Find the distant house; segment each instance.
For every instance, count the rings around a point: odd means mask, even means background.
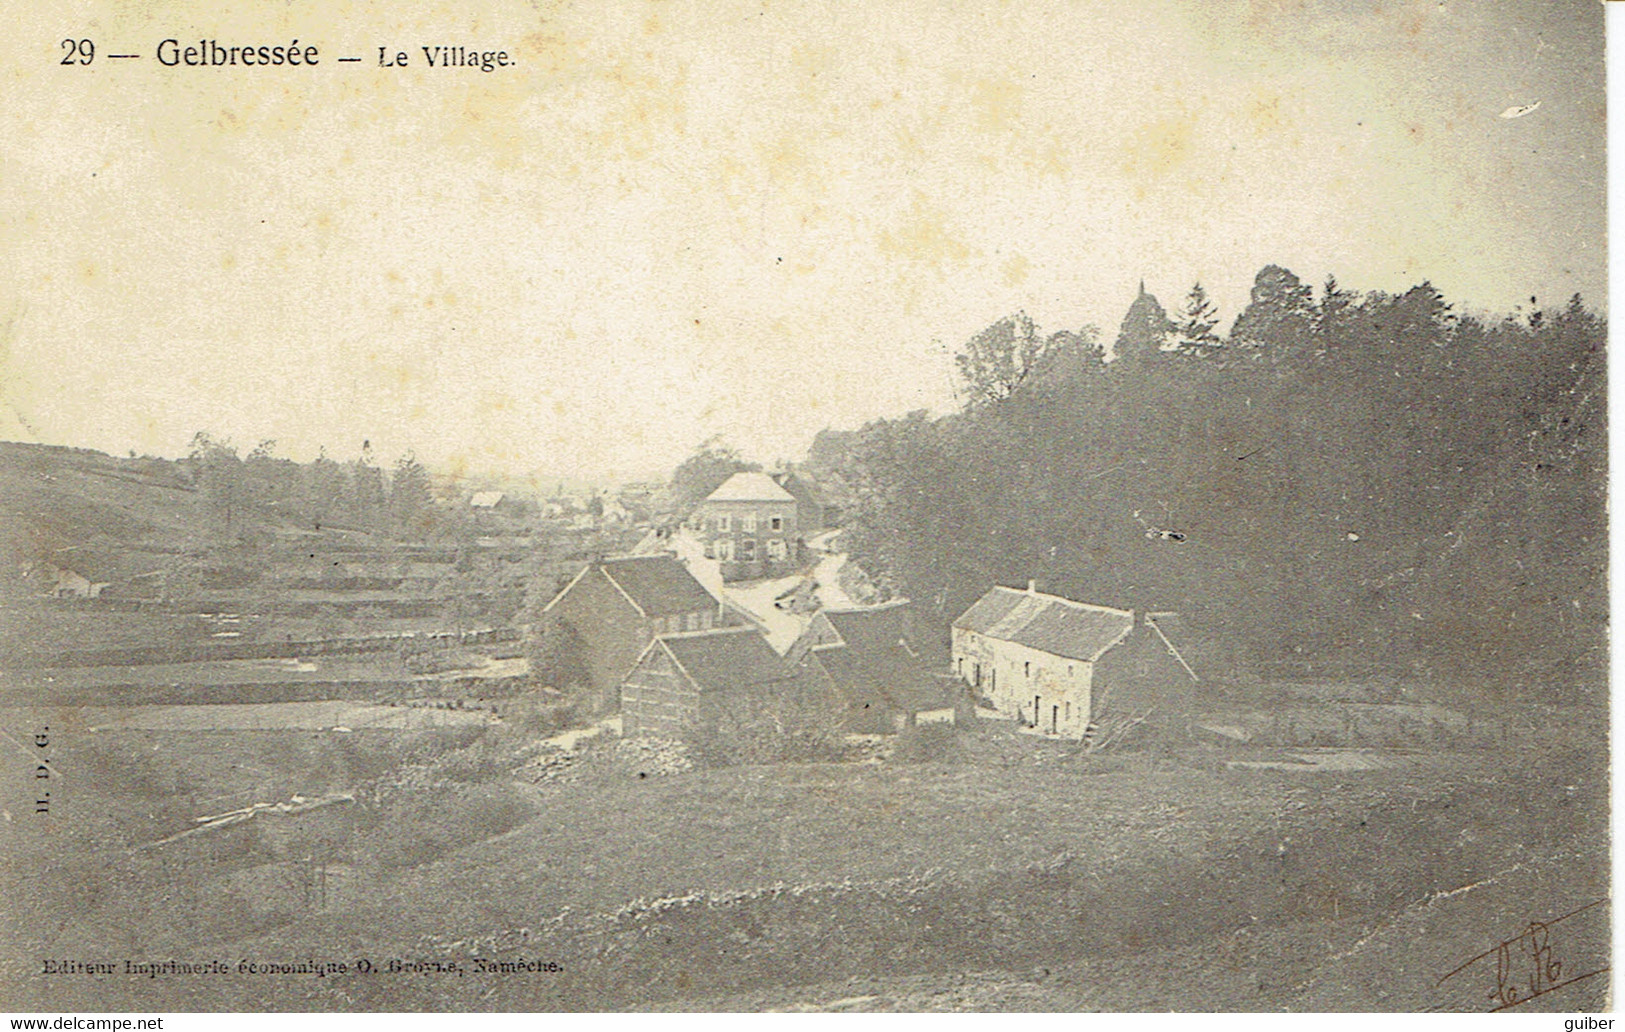
[[[964,693],[944,670],[942,650],[908,600],[898,600],[874,608],[826,609],[818,613],[788,652],[786,659],[823,670],[840,696],[844,729],[853,733],[893,733],[915,724],[936,722],[953,723],[958,717],[956,702]]]
[[[718,561],[724,582],[778,576],[795,571],[801,563],[801,535],[796,498],[763,472],[743,472],[734,474],[699,504],[689,522],[703,542],[706,556]]]
[[[955,621],[952,628],[952,658],[954,673],[999,711],[1043,732],[1080,739],[1092,724],[1110,713],[1154,717],[1160,722],[1188,714],[1197,675],[1174,645],[1162,622],[1174,614],[1146,614],[1139,618],[1130,610],[1087,604],[1039,592],[1030,582],[1027,591],[995,586]]]
[[[491,511],[497,509],[504,501],[505,493],[501,491],[481,491],[473,494],[470,499],[470,507],[477,510]]]
[[[647,645],[657,635],[713,629],[723,621],[720,605],[679,560],[668,554],[607,558],[587,565],[545,606],[543,613],[560,619],[580,638],[592,688],[612,695]]]
[[[50,560],[23,562],[21,569],[24,581],[32,586],[32,593],[58,598],[92,599],[102,597],[106,590],[135,575],[131,560],[111,553],[69,546],[52,552]]]
[[[621,503],[617,497],[606,490],[600,496],[602,520],[609,523],[629,523],[632,517],[630,511]]]
[[[73,568],[50,563],[42,563],[38,568],[38,573],[42,575],[45,588],[54,598],[98,598],[111,583],[110,581],[97,581]]]
[[[829,724],[837,703],[833,688],[820,671],[792,664],[778,655],[754,627],[738,627],[690,633],[660,635],[649,643],[621,684],[622,734],[627,737],[639,735],[674,738],[711,734],[724,736],[749,729],[789,729]]]

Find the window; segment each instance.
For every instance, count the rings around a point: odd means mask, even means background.
[[[695,631],[700,629],[699,624],[699,620],[700,614],[696,613],[688,613],[686,619],[686,630],[691,631]]]
[[[782,531],[784,528],[784,517],[775,515],[769,518],[769,526],[772,531]]]
[[[787,556],[787,554],[784,542],[780,539],[770,539],[767,543],[767,552],[770,559],[775,560],[784,560]]]
[[[723,539],[716,542],[716,558],[720,561],[725,562],[732,561],[734,553],[732,540]]]
[[[755,541],[752,539],[744,539],[740,544],[740,557],[741,561],[754,561],[755,557]]]
[[[722,533],[727,533],[731,531],[731,517],[727,515],[719,515],[716,519],[717,532]]]
[[[747,513],[741,517],[741,530],[745,533],[754,533],[756,530],[756,515],[753,513]]]
[[[706,540],[704,547],[704,556],[708,559],[713,559],[717,558],[717,554],[716,543]]]

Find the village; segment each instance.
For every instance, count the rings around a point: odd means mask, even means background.
[[[460,685],[455,704],[464,713],[495,711],[494,698],[522,697],[571,710],[583,728],[612,717],[622,736],[675,740],[743,734],[745,725],[765,722],[785,732],[887,737],[924,724],[996,720],[1037,735],[1091,743],[1110,720],[1191,736],[1200,676],[1174,639],[1185,633],[1175,612],[1141,612],[1045,594],[1033,579],[1023,588],[996,586],[947,628],[936,627],[907,597],[887,597],[838,549],[842,531],[814,482],[789,471],[733,473],[689,511],[658,519],[634,516],[615,492],[526,502],[500,490],[474,490],[457,500],[468,528],[458,542],[399,542],[381,550],[367,542],[377,535],[331,526],[319,533],[274,527],[267,560],[214,550],[216,558],[177,563],[175,546],[65,545],[14,564],[13,592],[79,618],[76,647],[52,651],[41,620],[12,663],[62,671],[48,678],[54,703],[295,704],[350,693],[374,702],[432,704]],[[187,638],[97,649],[86,647],[85,622],[137,623],[174,610],[189,614]],[[185,485],[124,470],[119,483],[174,493]],[[645,499],[660,485],[637,485],[627,500]],[[369,664],[380,652],[400,657],[400,664]],[[30,680],[14,672],[13,692]]]
[[[578,644],[590,692],[618,702],[621,735],[682,739],[748,734],[753,726],[887,736],[929,724],[972,724],[981,719],[1010,722],[1024,732],[1097,743],[1104,722],[1152,725],[1190,735],[1199,676],[1170,638],[1179,626],[1175,612],[1143,613],[1045,594],[1030,580],[1024,589],[996,587],[953,622],[949,639],[905,597],[861,604],[852,598],[875,595],[865,576],[836,551],[841,529],[826,526],[816,487],[793,473],[738,472],[716,488],[678,526],[647,538],[632,555],[604,557],[585,566],[542,610],[540,624],[524,628],[528,635],[568,633]]]
[[[10,445],[0,448],[0,477],[33,536],[11,542],[0,704],[14,751],[37,726],[51,728],[52,839],[13,838],[15,855],[50,871],[49,888],[17,894],[20,935],[33,954],[64,957],[111,940],[133,956],[185,958],[202,947],[265,957],[378,954],[442,970],[546,961],[562,968],[548,985],[324,980],[271,987],[277,1006],[850,1008],[1145,1007],[1193,978],[1231,1006],[1259,1005],[1210,955],[1167,963],[1167,984],[1131,980],[1102,996],[1098,952],[1141,949],[1140,924],[1183,895],[1203,908],[1156,925],[1169,941],[1209,942],[1261,924],[1252,952],[1272,958],[1310,929],[1344,945],[1308,955],[1262,989],[1266,1000],[1346,1006],[1361,952],[1344,952],[1383,924],[1469,903],[1417,902],[1459,888],[1464,867],[1501,887],[1475,892],[1460,920],[1493,924],[1555,852],[1595,847],[1585,825],[1559,839],[1529,817],[1469,823],[1495,832],[1456,837],[1458,815],[1499,809],[1509,791],[1568,807],[1607,789],[1578,766],[1553,757],[1508,788],[1501,755],[1549,755],[1553,726],[1578,743],[1596,734],[1582,710],[1464,707],[1427,685],[1384,677],[1271,677],[1246,668],[1179,610],[1047,588],[1042,565],[1016,583],[967,583],[957,613],[904,596],[850,558],[839,494],[796,465],[715,472],[682,503],[665,483],[528,492],[523,485],[436,483],[430,504],[402,515],[389,502],[412,483],[408,466],[380,493],[365,461],[344,470],[353,500],[314,519],[289,513],[311,493],[222,490],[203,465]],[[55,1001],[83,992],[134,1006],[161,990],[142,978],[73,979],[21,969],[7,973]],[[191,988],[197,1007],[231,1007],[248,988],[225,979]],[[1328,849],[1366,857],[1329,884],[1318,858]],[[67,892],[94,902],[76,923],[53,925]],[[1467,998],[1452,986],[1410,989],[1410,1005]],[[260,461],[261,479],[297,484],[297,468]],[[4,808],[23,813],[35,786],[11,784]],[[1062,909],[1030,913],[1015,902],[1053,893]],[[1445,959],[1426,937],[1403,947],[1430,964]],[[728,958],[702,974],[678,957]],[[1037,967],[1072,972],[1060,981],[1034,980]]]

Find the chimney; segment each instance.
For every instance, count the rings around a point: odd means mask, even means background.
[[[1027,590],[1029,594],[1037,594],[1037,581],[1029,578]]]

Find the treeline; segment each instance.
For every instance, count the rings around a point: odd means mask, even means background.
[[[206,432],[196,433],[184,464],[191,473],[215,530],[233,536],[252,530],[254,523],[269,520],[312,528],[336,527],[394,534],[403,538],[424,539],[443,529],[433,501],[429,472],[411,454],[401,456],[387,473],[377,465],[366,443],[357,459],[339,463],[322,452],[313,462],[299,463],[275,455],[275,440],[262,441],[244,457],[229,440],[216,439]]]
[[[1001,320],[966,343],[958,362],[968,401],[961,412],[935,420],[922,413],[819,436],[808,468],[845,497],[851,552],[896,591],[933,607],[945,624],[994,583],[1022,585],[1030,578],[1067,597],[1138,608],[1179,610],[1210,639],[1223,673],[1381,672],[1453,683],[1536,687],[1550,700],[1593,689],[1606,681],[1605,323],[1576,296],[1558,309],[1535,309],[1494,320],[1459,314],[1428,282],[1400,294],[1349,292],[1330,279],[1318,293],[1285,269],[1269,265],[1257,275],[1249,303],[1222,337],[1213,305],[1198,286],[1172,316],[1142,287],[1107,354],[1092,327],[1044,335],[1024,314]]]

